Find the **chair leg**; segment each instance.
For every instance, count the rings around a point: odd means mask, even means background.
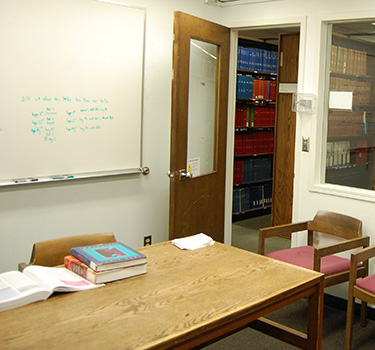
[[[352,339],[352,335],[354,316],[354,305],[355,299],[351,296],[348,300],[347,312],[346,327],[345,346],[345,350],[349,350],[351,349]]]
[[[361,304],[361,325],[362,327],[366,327],[367,323],[367,303],[364,301],[362,301]]]

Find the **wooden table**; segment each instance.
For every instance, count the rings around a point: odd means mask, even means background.
[[[323,306],[323,274],[294,266],[240,249],[217,243],[213,246],[193,251],[180,250],[168,242],[138,249],[148,257],[148,274],[110,283],[99,289],[74,293],[56,293],[47,300],[0,313],[0,349],[107,349],[191,349],[211,342],[249,325],[302,348],[321,349]],[[279,326],[261,317],[304,297],[309,297],[308,335]]]

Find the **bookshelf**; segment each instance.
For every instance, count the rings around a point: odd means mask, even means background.
[[[274,145],[277,73],[278,59],[278,46],[240,38],[238,44],[237,79],[235,123],[234,161],[233,178],[233,218],[237,219],[244,214],[251,214],[255,216],[265,210],[270,210],[272,202],[272,176]]]
[[[344,110],[329,108],[328,114],[326,169],[326,183],[366,189],[374,189],[374,161],[375,131],[374,125],[375,107],[375,73],[374,68],[375,60],[375,46],[340,36],[333,35],[332,40],[330,62],[330,76],[329,91],[347,91],[352,92],[352,110]]]

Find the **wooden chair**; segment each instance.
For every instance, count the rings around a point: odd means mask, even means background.
[[[24,263],[19,263],[18,266],[19,271],[21,271],[26,267],[30,265],[52,266],[63,265],[65,256],[70,255],[71,249],[73,247],[104,243],[115,242],[116,240],[113,233],[100,233],[98,234],[89,234],[65,237],[36,243],[34,243],[32,250],[30,261],[28,264]]]
[[[268,256],[283,261],[324,273],[324,286],[326,287],[338,284],[349,280],[350,260],[345,258],[334,255],[334,254],[357,248],[361,248],[369,246],[369,237],[361,237],[362,233],[362,222],[355,218],[341,214],[325,211],[318,211],[313,220],[265,228],[259,230],[259,240],[258,253],[264,255],[265,253],[265,239],[271,237],[280,236],[291,239],[292,232],[307,231],[307,246],[298,247],[280,250],[266,254]],[[320,247],[314,247],[313,244],[315,231],[343,238],[340,242]],[[358,269],[358,276],[363,277],[366,273],[366,267],[361,265]]]
[[[349,283],[348,304],[347,311],[346,330],[345,349],[351,349],[352,344],[355,298],[361,299],[361,326],[364,327],[367,325],[367,319],[366,315],[367,311],[367,303],[375,304],[375,274],[368,276],[368,265],[369,259],[375,257],[375,246],[371,246],[352,254],[351,258],[350,274]],[[358,271],[358,265],[362,263],[366,270],[366,274],[363,279],[356,280],[359,276]]]

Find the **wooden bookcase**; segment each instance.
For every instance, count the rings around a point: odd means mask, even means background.
[[[244,214],[264,214],[264,210],[270,210],[272,202],[272,171],[273,163],[276,93],[278,56],[278,46],[240,38],[238,44],[236,106],[235,125],[234,165],[233,210],[233,220],[241,219]]]
[[[329,108],[328,115],[326,170],[326,183],[368,189],[374,189],[374,172],[375,120],[375,46],[361,42],[333,35],[332,40],[330,66],[330,91],[353,91],[353,105],[351,111]]]

